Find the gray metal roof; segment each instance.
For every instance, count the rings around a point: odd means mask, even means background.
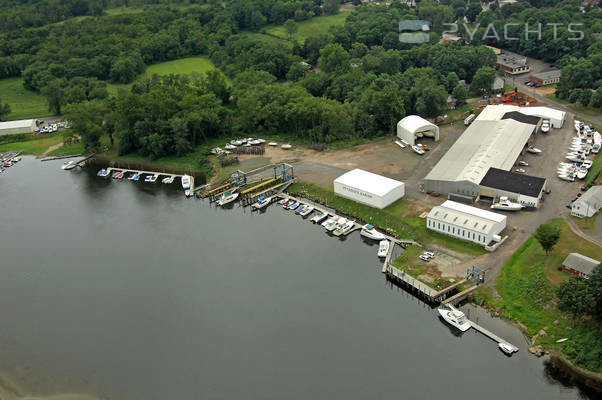
[[[516,68],[523,67],[527,66],[527,58],[522,56],[516,56],[505,54],[501,54],[497,56],[497,62],[498,64],[507,66],[512,68]]]
[[[593,186],[582,195],[576,202],[582,203],[584,206],[589,207],[596,210],[596,211],[602,208],[602,186],[598,185],[599,186]]]
[[[591,275],[596,266],[600,265],[600,261],[591,258],[578,253],[570,253],[564,261],[562,265],[585,274]]]
[[[557,70],[553,70],[537,73],[538,74],[533,74],[534,77],[544,80],[549,79],[560,78],[561,74],[561,70],[555,69]]]
[[[477,118],[466,130],[429,173],[424,180],[463,181],[468,181],[478,185],[491,167],[507,170],[511,169],[534,129],[534,125],[526,124],[510,119],[495,121],[480,120]]]

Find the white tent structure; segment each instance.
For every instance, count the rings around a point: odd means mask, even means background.
[[[338,177],[334,182],[334,193],[340,196],[375,208],[382,209],[404,196],[405,192],[405,187],[403,182],[397,181],[383,176],[359,169],[355,169]]]
[[[550,120],[550,123],[553,128],[561,128],[564,122],[566,113],[563,111],[558,110],[547,107],[542,106],[540,107],[521,107],[520,112],[523,114],[537,117]]]
[[[425,136],[429,137],[433,137],[435,141],[439,141],[439,128],[435,125],[417,115],[410,115],[399,121],[397,125],[397,136],[406,141],[411,145],[414,145],[416,137],[421,137]]]
[[[33,133],[36,127],[36,122],[33,118],[29,120],[19,120],[3,122],[0,122],[0,135],[6,135],[26,133]]]

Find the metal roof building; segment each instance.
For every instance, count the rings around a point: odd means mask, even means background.
[[[405,186],[403,182],[397,181],[383,176],[359,169],[355,169],[338,177],[334,182],[334,192],[338,195],[372,207],[382,209],[404,196],[405,192]]]
[[[538,207],[546,185],[546,179],[538,177],[503,170],[495,168],[490,168],[480,183],[480,197],[496,197],[498,198],[504,196],[527,207]]]
[[[439,127],[419,116],[415,115],[409,115],[398,122],[397,127],[397,136],[402,139],[406,140],[410,145],[414,145],[416,137],[428,136],[433,137],[435,141],[439,141]]]
[[[474,242],[485,246],[494,241],[498,241],[502,238],[498,235],[506,228],[507,216],[448,200],[442,204],[432,208],[427,217],[427,228],[441,233],[461,239]]]
[[[564,122],[566,113],[562,111],[547,107],[543,106],[539,106],[537,107],[520,107],[520,112],[526,115],[536,116],[537,117],[550,120],[550,123],[553,128],[561,128]]]
[[[591,258],[578,253],[570,253],[567,257],[562,263],[563,269],[578,276],[589,279],[594,270],[600,263],[600,261]]]
[[[590,217],[596,214],[602,207],[602,186],[598,185],[599,186],[594,186],[585,192],[582,196],[572,203],[571,208],[571,215],[582,218],[586,217]]]
[[[36,127],[36,122],[33,118],[29,120],[18,120],[12,121],[0,122],[0,135],[6,135],[26,133],[33,133]]]
[[[480,191],[479,184],[487,172],[492,167],[505,170],[511,169],[535,129],[534,125],[522,123],[512,119],[498,120],[485,120],[479,115],[429,173],[424,179],[424,189],[428,192],[435,192],[443,194],[453,193],[473,197],[478,197]]]

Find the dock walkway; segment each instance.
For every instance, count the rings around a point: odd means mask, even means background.
[[[499,343],[503,343],[509,346],[513,349],[514,352],[516,352],[520,349],[517,347],[486,329],[472,321],[470,321],[473,328],[482,334],[497,342],[499,345]]]

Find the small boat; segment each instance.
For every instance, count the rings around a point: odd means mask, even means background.
[[[570,175],[563,174],[559,174],[558,177],[563,180],[567,181],[572,182],[575,180],[574,176]]]
[[[63,164],[61,167],[63,170],[70,170],[76,167],[78,165],[73,161],[69,161],[64,163]],[[7,166],[6,164],[5,162],[5,166]]]
[[[237,148],[237,147],[231,144],[227,144],[223,147],[227,150],[232,150]]]
[[[541,150],[533,146],[529,146],[527,149],[527,151],[531,153],[538,154],[542,152]]]
[[[14,163],[18,163],[17,162],[21,161],[22,158],[18,156],[11,159],[13,160],[10,160]]]
[[[423,155],[425,152],[421,147],[414,145],[411,146],[411,147],[414,152],[420,155]]]
[[[550,124],[549,120],[543,120],[541,127],[541,129],[540,127],[542,133],[548,133],[550,129]]]
[[[289,199],[288,199],[283,203],[282,204],[282,205],[284,209],[288,209],[289,205],[292,205],[293,201]]]
[[[347,223],[341,228],[340,229],[340,233],[338,233],[340,235],[346,235],[352,231],[355,227],[355,221],[347,221]],[[334,235],[338,235],[336,231]]]
[[[230,191],[226,191],[217,202],[218,205],[221,206],[228,204],[236,200],[239,195],[239,193]]]
[[[120,172],[116,177],[116,179],[123,179],[125,175],[125,173],[124,172]]]
[[[190,189],[186,189],[184,192],[186,197],[191,197],[192,195],[192,191]]]
[[[515,168],[515,172],[520,173],[525,173],[526,171],[525,169],[521,168],[517,168],[516,170]]]
[[[181,183],[183,188],[185,189],[190,188],[191,182],[191,178],[190,176],[185,174],[181,178]]]
[[[292,147],[292,145],[288,144],[284,144],[280,147],[283,149],[291,149]]]
[[[335,228],[337,220],[337,218],[335,217],[331,217],[321,224],[326,230],[330,232],[331,231]]]
[[[529,166],[529,164],[525,161],[520,160],[518,164],[521,166]]]
[[[461,331],[464,332],[471,328],[471,323],[466,317],[464,313],[454,307],[450,303],[445,306],[439,307],[438,310],[439,314],[443,317],[444,320]]]
[[[260,140],[256,139],[254,140],[252,140],[248,142],[249,144],[254,145],[260,145],[262,142]]]
[[[583,163],[585,163],[586,159],[584,156],[576,154],[568,154],[564,157],[567,159],[571,161]]]
[[[243,142],[239,140],[231,140],[230,143],[232,146],[239,146],[243,144]]]
[[[283,205],[289,200],[288,198],[285,198],[281,199],[278,203],[278,204]]]
[[[272,199],[271,197],[265,198],[264,196],[260,196],[257,202],[252,205],[253,209],[257,209],[256,210],[263,208],[269,204],[271,204],[270,203]]]
[[[13,163],[9,161],[5,161],[4,163],[3,161],[3,167],[6,167],[7,168],[12,166],[13,164]],[[64,167],[63,169],[65,169]]]
[[[146,176],[144,181],[147,182],[151,182],[151,180],[154,175],[148,175]]]
[[[378,257],[386,257],[386,256],[389,250],[390,244],[391,243],[387,240],[381,240],[379,243],[379,248],[377,253]]]
[[[298,206],[295,210],[295,214],[301,214],[301,213],[304,209],[307,206],[302,204]]]
[[[588,169],[583,167],[577,171],[576,175],[578,179],[585,179],[586,175],[587,177]]]
[[[288,210],[294,210],[302,204],[298,202],[294,202],[288,206]]]
[[[558,343],[562,343],[568,340],[568,338],[562,338],[560,339],[559,339],[555,342]]]
[[[321,211],[317,211],[316,215],[311,219],[311,222],[314,223],[320,223],[329,216],[328,215],[328,214]]]
[[[131,174],[127,179],[131,181],[133,181],[135,178],[137,174],[136,172],[135,172]]]
[[[500,210],[507,211],[520,211],[523,207],[522,205],[518,203],[510,202],[506,196],[502,196],[497,203],[492,204],[490,208]]]
[[[162,181],[163,184],[169,184],[173,183],[174,179],[174,177],[172,176],[168,176],[170,177],[163,178]]]
[[[97,176],[104,177],[102,176],[106,176],[107,171],[108,173],[107,169],[103,169],[105,168],[102,169],[97,172]]]
[[[402,149],[406,147],[406,146],[399,141],[398,140],[393,143],[397,144],[401,149],[402,147]]]
[[[278,145],[277,142],[270,142],[269,141],[268,146],[276,146]]]
[[[298,214],[303,217],[304,217],[310,214],[314,209],[314,207],[309,205],[305,206],[307,207],[302,208],[304,209]]]
[[[258,138],[255,140],[257,141],[261,144],[265,143],[266,141],[264,139]]]
[[[586,160],[584,160],[581,166],[587,169],[591,168],[592,164],[593,166],[593,161],[588,159]]]
[[[121,171],[117,171],[113,173],[112,176],[113,179],[117,179],[118,175],[122,172]]]
[[[360,234],[365,237],[375,240],[379,241],[385,239],[385,235],[377,231],[373,225],[369,224],[365,224],[362,228]]]
[[[498,346],[501,351],[508,355],[512,355],[516,349],[512,346],[506,343],[500,342],[499,344],[498,342]]]

